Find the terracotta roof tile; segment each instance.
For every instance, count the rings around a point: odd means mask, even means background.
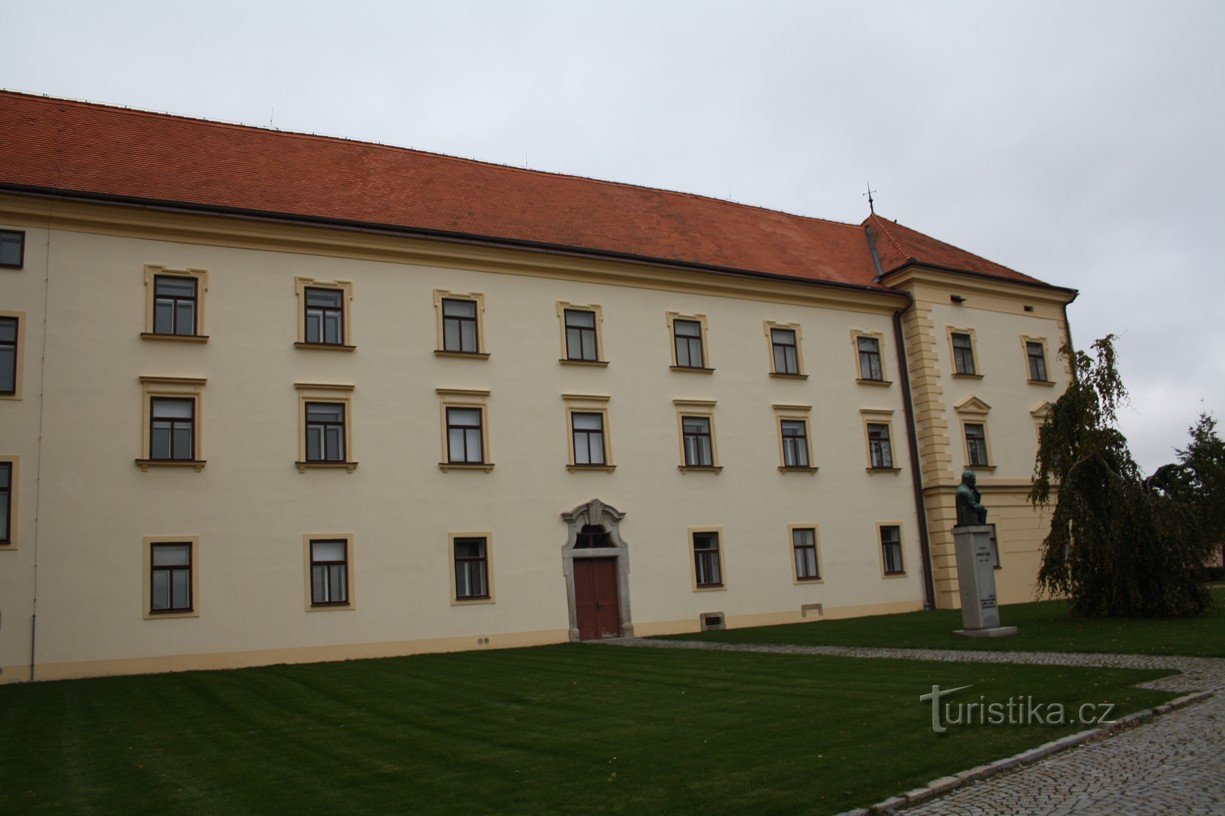
[[[862,225],[871,228],[878,236],[876,243],[877,252],[882,268],[886,274],[911,264],[926,265],[1031,284],[1043,284],[1039,280],[936,239],[873,213]]]
[[[388,146],[255,128],[0,91],[0,186],[34,188],[434,232],[543,245],[879,289],[863,227],[784,213],[695,195],[521,169]],[[887,269],[906,253],[947,260],[942,265],[1033,282],[1030,278],[897,225],[889,225]]]

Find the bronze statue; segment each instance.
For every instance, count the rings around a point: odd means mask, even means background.
[[[976,486],[976,474],[970,470],[965,470],[962,475],[962,480],[956,492],[957,526],[986,525],[987,509],[981,503],[981,492]]]

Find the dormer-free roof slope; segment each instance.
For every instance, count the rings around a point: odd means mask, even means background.
[[[946,270],[970,273],[1030,284],[1043,284],[1039,280],[931,237],[873,213],[862,225],[873,230],[877,236],[875,243],[877,254],[885,275],[911,265],[928,266]]]
[[[863,226],[880,228],[876,247],[887,272],[923,257],[946,261],[937,265],[1028,283],[1039,281],[877,217],[859,226],[800,216],[694,195],[529,170],[368,143],[256,128],[0,91],[0,189],[154,203],[200,210],[256,214],[347,225],[372,226],[440,237],[462,237],[842,285],[882,290]]]

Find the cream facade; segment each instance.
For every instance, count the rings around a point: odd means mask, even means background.
[[[22,399],[0,404],[4,455],[18,458],[14,542],[0,551],[0,680],[11,681],[558,642],[573,638],[574,589],[565,576],[568,513],[594,500],[617,510],[624,632],[645,635],[697,630],[705,617],[740,626],[923,608],[924,568],[893,316],[909,304],[905,296],[551,257],[521,251],[459,248],[417,240],[129,209],[5,195],[0,201],[0,228],[25,233],[24,267],[0,271],[0,306],[25,313]],[[207,276],[205,339],[182,343],[150,334],[146,278],[149,268]],[[190,614],[150,614],[150,542],[191,542]],[[150,399],[160,396],[194,401],[194,450],[183,466],[164,467],[150,458]],[[484,453],[480,468],[449,468],[439,401],[455,394],[482,394]],[[344,283],[345,354],[313,347],[302,340],[303,279]],[[481,355],[441,355],[436,293],[481,293]],[[311,400],[344,405],[345,452],[340,467],[304,467],[304,404]],[[558,303],[599,307],[602,366],[570,366],[558,359]],[[311,540],[347,542],[347,597],[337,605],[311,604]],[[576,468],[567,413],[595,406],[605,416],[611,468]],[[485,533],[488,598],[457,604],[455,540]],[[800,327],[805,378],[777,378],[761,332],[767,323]],[[718,469],[687,468],[680,415],[711,415]],[[705,364],[700,371],[679,370],[670,326],[675,315],[704,320]],[[819,525],[820,581],[796,581],[790,531]],[[696,586],[693,530],[718,530],[720,586]],[[864,412],[891,417],[891,469],[871,469],[863,429]],[[889,384],[862,384],[851,333],[877,334]],[[782,468],[779,423],[784,418],[806,421],[808,470]],[[880,524],[899,528],[903,569],[890,575],[882,569]]]
[[[0,157],[0,498],[7,513],[0,545],[0,682],[492,648],[826,619],[957,605],[952,500],[962,469],[975,469],[999,536],[1001,602],[1030,599],[1047,520],[1025,502],[1040,423],[1068,380],[1055,351],[1069,339],[1064,307],[1075,295],[873,217],[862,225],[834,224],[694,197],[579,179],[484,165],[410,152],[0,93],[15,149]],[[204,143],[231,187],[220,192],[183,153]],[[94,133],[62,163],[43,148],[63,132]],[[360,155],[381,183],[348,195],[350,161]],[[499,211],[471,205],[492,189],[508,202]],[[389,193],[418,182],[421,196]],[[309,174],[309,190],[288,183]]]
[[[1070,374],[1065,362],[1057,358],[1056,350],[1070,342],[1065,307],[1069,299],[1064,293],[914,268],[885,278],[890,285],[911,294],[914,300],[903,319],[919,443],[923,500],[927,518],[936,606],[946,609],[960,606],[951,528],[956,521],[955,492],[963,470],[974,470],[990,520],[997,527],[999,570],[996,576],[1000,604],[1033,600],[1041,544],[1049,531],[1049,514],[1033,509],[1028,500],[1040,426],[1047,406],[1066,389]],[[955,332],[972,336],[975,374],[957,374],[951,337]],[[987,463],[973,463],[967,441],[967,425],[982,429]],[[1045,379],[1032,378],[1027,343],[1041,343]]]

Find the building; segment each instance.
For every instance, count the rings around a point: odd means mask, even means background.
[[[1000,601],[1031,596],[1045,520],[1025,502],[1043,408],[1060,393],[1069,375],[1054,353],[1067,338],[1066,304],[1076,296],[875,215],[854,226],[693,196],[365,144],[4,92],[0,97],[0,552],[0,682],[553,643],[619,633],[655,634],[955,606],[958,601],[952,546],[953,492],[964,466],[976,469],[998,531]]]

